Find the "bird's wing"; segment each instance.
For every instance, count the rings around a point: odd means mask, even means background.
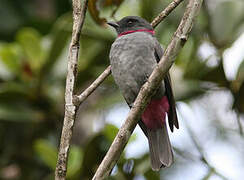
[[[168,115],[168,119],[170,128],[173,133],[173,126],[174,126],[178,129],[179,127],[177,115],[176,111],[175,102],[175,101],[171,85],[171,81],[169,72],[165,75],[164,82],[166,91],[166,95],[168,99],[170,107]],[[163,50],[159,42],[155,39],[155,44],[156,42],[155,49],[155,57],[158,63],[160,60],[163,55]]]

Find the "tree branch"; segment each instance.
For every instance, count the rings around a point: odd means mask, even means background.
[[[79,43],[81,30],[83,25],[86,13],[88,0],[84,0],[83,5],[82,5],[80,0],[73,0],[73,28],[72,37],[69,49],[68,62],[68,69],[66,81],[65,102],[65,112],[64,121],[61,138],[59,150],[57,163],[55,173],[55,180],[65,180],[67,169],[67,162],[70,144],[70,142],[72,135],[72,131],[76,115],[77,107],[73,102],[73,98],[76,78],[77,72],[77,67],[79,48]]]
[[[81,104],[102,82],[111,74],[111,68],[109,65],[104,72],[90,85],[87,89],[80,94],[81,95],[76,96],[76,102],[77,104]],[[157,17],[153,20],[151,24],[153,27],[154,28],[168,16],[183,0],[173,0]]]
[[[174,0],[166,7],[168,8],[166,8],[153,20],[151,24],[153,27],[154,28],[165,18],[179,5],[183,0]]]
[[[80,104],[95,90],[106,78],[107,77],[110,75],[111,71],[111,66],[108,66],[102,74],[82,93],[78,96],[75,96],[76,99],[75,100],[78,105]]]
[[[154,70],[146,83],[142,87],[133,105],[125,122],[120,129],[113,142],[111,146],[97,170],[93,178],[95,180],[105,179],[118,160],[134,129],[143,112],[146,105],[149,101],[154,92],[174,62],[175,58],[187,40],[189,34],[192,28],[194,20],[200,9],[203,0],[189,0],[186,10],[183,16],[179,26],[174,34],[174,35],[164,54],[159,63]]]

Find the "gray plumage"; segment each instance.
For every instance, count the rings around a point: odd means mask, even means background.
[[[123,95],[128,105],[132,107],[141,87],[147,80],[163,54],[163,51],[159,43],[155,37],[148,32],[134,32],[118,37],[112,45],[110,52],[110,59],[112,74],[116,83]],[[169,167],[173,161],[173,155],[168,135],[166,123],[162,123],[162,127],[155,129],[149,129],[140,119],[139,124],[146,136],[148,137],[151,161],[152,169],[154,170],[158,170],[162,167]],[[168,116],[170,128],[173,132],[173,124],[178,128],[178,123],[175,108],[175,104],[172,91],[170,84],[170,78],[168,74],[165,79],[161,84],[152,99],[160,99],[166,95],[169,102],[170,108]],[[135,16],[129,16],[116,23],[107,23],[116,28],[117,34],[132,30],[136,30],[144,28],[152,30],[151,25],[143,19]]]
[[[155,51],[155,47],[157,44],[157,40],[153,37],[144,32],[137,32],[133,33],[117,38],[116,40],[112,45],[110,52],[110,61],[112,73],[116,83],[121,91],[127,103],[131,106],[138,94],[141,87],[146,81],[152,72],[155,67],[157,63],[154,53]],[[162,81],[162,85],[156,94],[160,99],[164,95],[165,91],[164,85]]]

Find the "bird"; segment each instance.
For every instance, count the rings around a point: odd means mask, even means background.
[[[150,76],[152,72],[163,55],[163,49],[160,44],[156,39],[154,30],[150,23],[144,19],[138,16],[127,16],[116,22],[107,22],[107,24],[113,27],[116,31],[118,36],[117,37],[111,46],[109,57],[111,67],[112,75],[124,98],[130,108],[132,108],[135,100],[140,90],[140,89]],[[176,112],[175,102],[171,85],[170,75],[167,73],[166,77],[163,79],[148,105],[146,107],[138,123],[148,140],[151,165],[152,170],[158,171],[163,167],[169,167],[173,162],[173,154],[166,123],[166,115],[167,113],[169,126],[172,132],[174,127],[179,128],[178,120]]]

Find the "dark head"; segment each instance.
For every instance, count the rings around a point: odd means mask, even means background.
[[[153,28],[150,24],[149,22],[148,22],[144,19],[140,17],[136,16],[127,16],[117,22],[108,22],[109,25],[115,28],[116,32],[119,34],[129,31],[138,30],[142,29],[153,30]]]

